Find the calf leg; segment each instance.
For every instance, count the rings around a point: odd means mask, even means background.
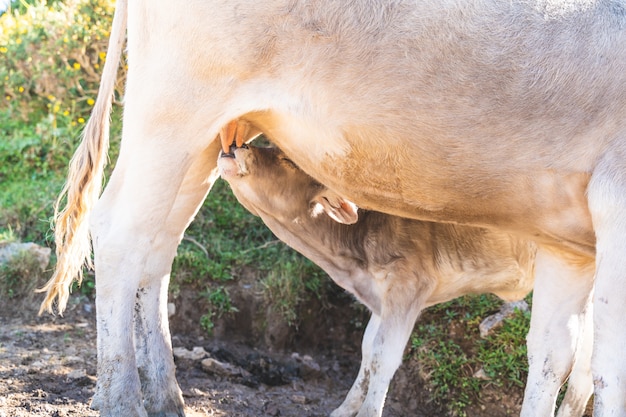
[[[593,281],[593,263],[580,267],[571,264],[555,255],[540,249],[537,254],[535,268],[535,286],[533,296],[533,305],[530,328],[527,338],[529,369],[528,377],[521,414],[522,417],[553,416],[560,388],[571,371],[580,337],[584,332],[586,309],[590,298]]]
[[[626,364],[624,357],[626,342],[626,261],[626,149],[614,149],[607,152],[594,171],[588,187],[588,200],[596,237],[596,276],[593,301],[594,307],[594,346],[592,358],[592,370],[594,381],[594,416],[626,417]]]
[[[335,410],[331,413],[331,417],[352,417],[358,412],[366,396],[370,379],[370,371],[372,364],[372,353],[375,337],[380,326],[380,316],[373,313],[363,335],[362,346],[362,360],[358,374],[351,388],[342,404]]]
[[[356,417],[381,417],[388,388],[394,374],[401,364],[403,352],[412,332],[416,320],[423,307],[423,301],[430,292],[420,287],[420,279],[410,277],[411,282],[405,279],[399,281],[393,286],[394,276],[391,274],[386,276],[384,282],[380,285],[386,287],[379,289],[379,293],[383,295],[380,323],[372,344],[369,372],[369,382],[365,399]]]

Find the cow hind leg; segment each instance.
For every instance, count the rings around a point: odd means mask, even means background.
[[[164,416],[184,417],[182,394],[176,382],[174,364],[170,354],[171,348],[169,330],[167,326],[167,276],[162,279],[139,288],[135,308],[135,346],[137,366],[140,380],[144,406],[149,417]]]
[[[592,304],[589,303],[584,319],[584,323],[583,334],[578,346],[575,359],[574,367],[568,379],[568,387],[562,402],[557,413],[557,417],[582,417],[586,408],[588,402],[593,392],[593,380],[591,370],[591,361],[593,345],[593,329]]]
[[[171,265],[184,231],[197,211],[218,174],[215,170],[219,146],[215,140],[194,161],[186,175],[178,193],[173,207],[150,252],[163,254],[159,257],[151,256],[148,260],[138,292],[135,313],[135,339],[137,363],[145,406],[149,416],[182,416],[182,397],[176,381],[167,313],[167,297]]]
[[[587,190],[589,205],[596,237],[596,275],[593,300],[594,344],[592,359],[592,370],[594,381],[594,416],[626,417],[626,363],[623,359],[626,340],[626,261],[626,149],[615,149],[607,151],[594,171]]]
[[[529,370],[521,413],[521,417],[553,416],[559,391],[571,371],[576,357],[580,354],[581,338],[585,337],[585,321],[593,283],[593,262],[573,264],[541,248],[537,254],[535,268],[536,277],[533,298],[533,306],[530,327],[527,339]]]
[[[141,417],[152,416],[172,417],[184,415],[182,396],[175,380],[166,308],[170,266],[183,232],[206,195],[212,182],[219,145],[217,140],[204,150],[198,144],[193,148],[191,141],[186,142],[187,148],[168,139],[173,137],[199,138],[198,132],[185,131],[185,126],[177,126],[176,134],[163,130],[163,137],[152,137],[149,143],[131,139],[149,135],[131,135],[122,147],[116,168],[106,189],[95,208],[90,221],[94,249],[96,272],[96,295],[98,338],[98,380],[92,406],[99,409],[102,417],[115,416]]]

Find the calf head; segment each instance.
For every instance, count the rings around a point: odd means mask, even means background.
[[[218,167],[221,177],[229,183],[235,195],[242,205],[252,213],[263,218],[269,216],[280,222],[288,222],[306,216],[315,217],[323,213],[328,214],[335,221],[346,224],[354,224],[358,219],[356,205],[333,192],[309,176],[299,168],[278,148],[263,148],[251,146],[234,149],[229,155],[222,153],[218,161]]]

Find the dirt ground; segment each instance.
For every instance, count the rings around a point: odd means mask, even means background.
[[[176,358],[177,376],[186,403],[188,416],[257,417],[262,416],[303,417],[327,416],[341,403],[357,372],[360,358],[358,343],[361,335],[356,334],[334,346],[310,343],[316,350],[305,351],[262,349],[263,343],[251,344],[205,337],[195,334],[177,332],[177,328],[185,328],[179,324],[173,328],[173,345],[180,350],[206,352],[202,358],[211,358],[223,368],[205,369],[199,359]],[[98,416],[97,412],[88,407],[95,388],[96,374],[96,334],[93,301],[75,298],[64,317],[36,316],[35,305],[4,305],[0,312],[0,417],[41,417]],[[429,394],[420,381],[419,367],[410,361],[400,368],[390,389],[383,417],[413,416],[418,417],[446,416],[429,399]],[[510,395],[494,392],[485,396],[482,404],[468,410],[468,417],[493,417],[519,414],[520,393]]]

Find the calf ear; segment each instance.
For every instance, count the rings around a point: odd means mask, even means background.
[[[311,203],[314,204],[313,215],[316,216],[323,210],[327,215],[338,223],[347,224],[353,224],[357,222],[358,218],[358,208],[355,204],[348,200],[327,189],[320,193],[313,199]]]

